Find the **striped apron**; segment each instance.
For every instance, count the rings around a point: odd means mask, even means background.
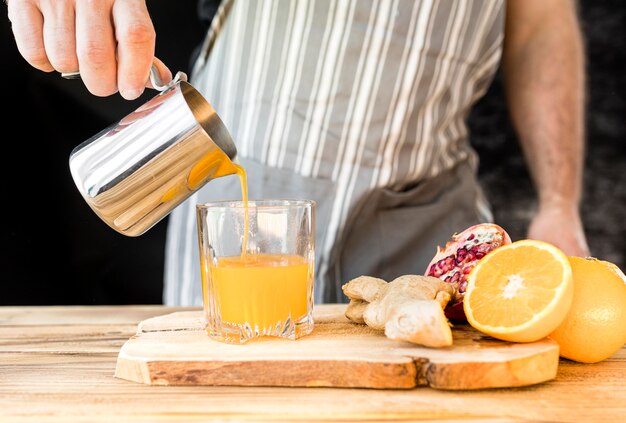
[[[477,182],[478,159],[469,142],[466,119],[472,105],[486,92],[499,64],[503,38],[505,0],[256,0],[226,0],[221,3],[191,75],[191,81],[215,108],[236,141],[239,161],[247,171],[250,198],[307,198],[317,201],[316,258],[314,297],[316,303],[345,302],[340,285],[359,275],[371,275],[390,280],[405,273],[423,274],[436,249],[454,233],[476,223],[493,220],[488,205]],[[165,305],[202,305],[195,209],[197,203],[214,200],[241,199],[239,180],[235,175],[213,180],[170,213],[167,232],[164,299]]]

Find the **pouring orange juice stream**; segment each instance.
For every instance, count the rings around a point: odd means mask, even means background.
[[[237,164],[233,164],[240,181],[244,211],[244,233],[241,254],[237,256],[221,257],[215,262],[208,261],[208,270],[216,287],[222,321],[234,324],[248,324],[253,328],[257,327],[259,331],[270,330],[279,322],[285,322],[287,318],[297,319],[307,313],[307,291],[308,265],[304,258],[296,255],[276,254],[259,254],[253,251],[248,251],[249,235],[249,217],[247,175],[245,169]],[[203,291],[206,296],[208,279],[204,273],[207,267],[202,266],[203,273],[202,277]]]

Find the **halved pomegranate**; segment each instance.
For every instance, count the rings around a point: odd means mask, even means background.
[[[500,246],[511,243],[511,239],[507,232],[500,226],[492,223],[483,223],[472,226],[457,234],[455,233],[442,249],[439,245],[436,254],[427,267],[425,275],[439,278],[455,286],[455,294],[445,310],[445,314],[450,320],[459,321],[467,321],[463,309],[463,297],[467,287],[467,276],[479,260],[491,251]]]

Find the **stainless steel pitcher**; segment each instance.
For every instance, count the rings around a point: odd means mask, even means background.
[[[72,177],[82,196],[98,216],[112,228],[128,237],[141,235],[170,213],[173,209],[210,180],[237,172],[233,162],[237,153],[235,145],[227,129],[213,108],[193,86],[186,82],[186,75],[180,71],[169,84],[164,84],[159,80],[157,69],[153,66],[150,76],[153,87],[161,92],[124,118],[77,146],[70,154],[69,164]],[[65,78],[78,76],[64,74]]]

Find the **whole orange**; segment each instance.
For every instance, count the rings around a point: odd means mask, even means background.
[[[574,294],[572,304],[565,318],[555,331],[549,336],[560,345],[560,356],[582,363],[595,363],[610,357],[626,343],[626,276],[616,265],[610,262],[593,258],[571,257],[567,257],[571,264],[574,286]]]

